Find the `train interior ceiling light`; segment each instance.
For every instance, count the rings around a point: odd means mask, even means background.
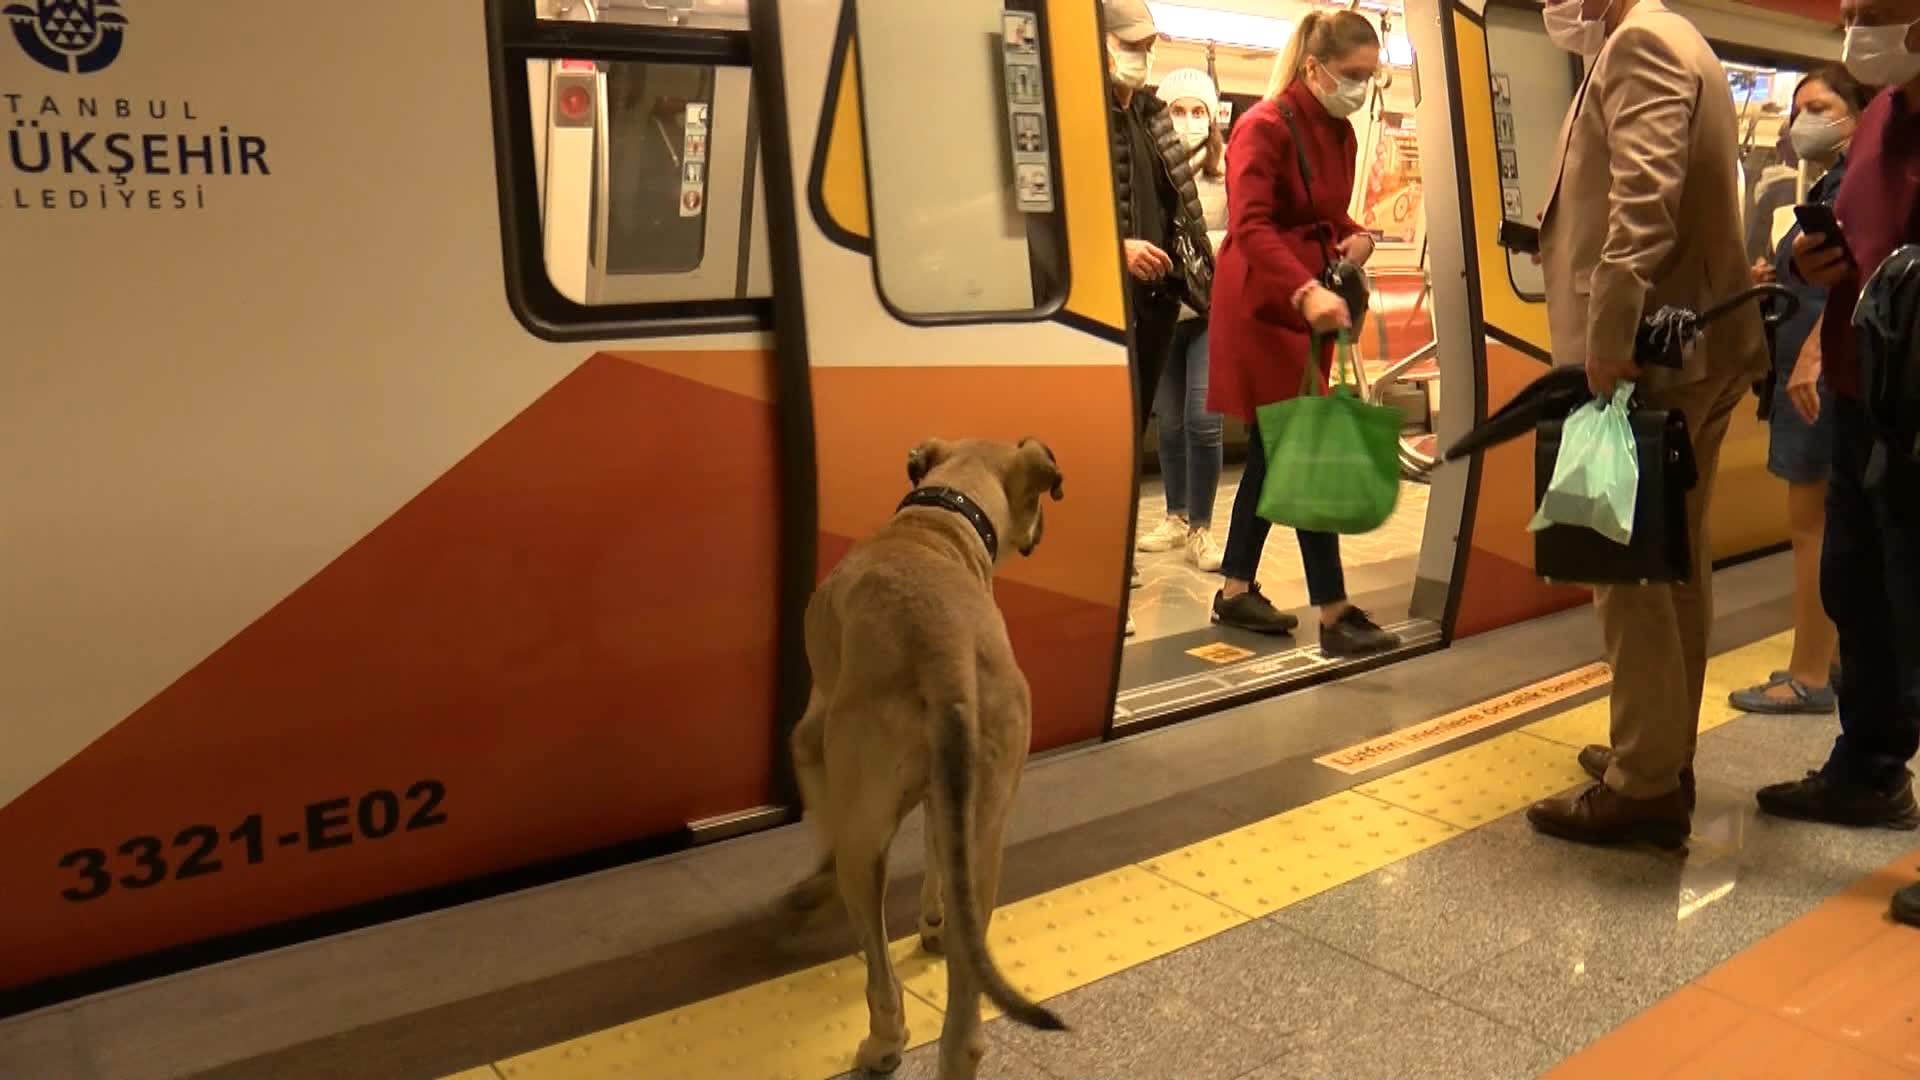
[[[1197,7],[1180,4],[1150,2],[1148,6],[1161,33],[1170,39],[1277,52],[1284,48],[1293,30],[1293,20],[1249,13]],[[1390,65],[1405,67],[1412,63],[1412,45],[1404,33],[1393,31],[1387,34],[1387,54]],[[1381,15],[1390,9],[1377,5],[1361,5],[1363,9]]]

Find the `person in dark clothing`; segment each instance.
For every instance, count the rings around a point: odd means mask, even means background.
[[[1169,353],[1181,303],[1184,299],[1197,311],[1207,311],[1213,256],[1194,175],[1192,154],[1175,129],[1165,103],[1147,88],[1158,31],[1144,0],[1102,0],[1112,92],[1110,102],[1117,198],[1127,273],[1130,279],[1138,429],[1144,433],[1160,373]]]
[[[1841,11],[1848,30],[1842,56],[1849,71],[1862,82],[1886,87],[1859,117],[1834,205],[1841,237],[1803,235],[1793,244],[1794,270],[1808,283],[1830,289],[1816,336],[1819,348],[1805,350],[1787,386],[1788,399],[1810,421],[1823,410],[1819,381],[1824,374],[1833,414],[1833,449],[1821,570],[1821,589],[1827,613],[1837,627],[1843,677],[1838,696],[1840,732],[1823,767],[1802,779],[1771,785],[1756,793],[1761,810],[1774,816],[1849,826],[1906,829],[1920,827],[1909,764],[1920,747],[1920,459],[1883,444],[1861,383],[1856,331],[1850,317],[1862,286],[1896,248],[1920,241],[1920,0],[1843,0]],[[1897,921],[1920,927],[1920,882],[1894,893],[1890,912]]]
[[[1744,712],[1780,714],[1831,714],[1838,708],[1833,679],[1837,637],[1820,599],[1819,568],[1833,440],[1830,404],[1811,422],[1799,415],[1786,394],[1797,359],[1821,314],[1827,291],[1800,280],[1792,270],[1792,244],[1802,230],[1796,224],[1779,240],[1773,257],[1754,266],[1755,283],[1777,282],[1795,293],[1800,305],[1776,330],[1772,341],[1774,373],[1770,387],[1768,471],[1786,482],[1788,516],[1793,553],[1794,597],[1793,654],[1786,669],[1772,673],[1765,683],[1732,692],[1729,702]],[[1793,154],[1810,166],[1825,170],[1809,188],[1804,202],[1831,206],[1845,172],[1847,144],[1872,93],[1836,63],[1809,74],[1796,86],[1788,128]]]
[[[1158,31],[1145,0],[1101,0],[1111,86],[1110,119],[1119,221],[1130,288],[1130,341],[1133,363],[1137,432],[1144,436],[1161,373],[1168,361],[1183,300],[1197,312],[1208,311],[1214,256],[1194,175],[1194,157],[1174,127],[1166,105],[1147,88]],[[1133,572],[1133,586],[1141,584],[1137,568]],[[1135,630],[1129,615],[1126,632]]]

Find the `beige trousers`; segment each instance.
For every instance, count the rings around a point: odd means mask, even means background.
[[[1632,798],[1651,798],[1676,790],[1681,769],[1691,764],[1697,739],[1713,615],[1711,546],[1706,523],[1721,448],[1733,413],[1747,395],[1753,375],[1716,373],[1686,386],[1644,394],[1650,407],[1681,410],[1686,417],[1700,479],[1687,498],[1686,525],[1695,562],[1693,578],[1684,585],[1606,586],[1595,588],[1595,604],[1601,625],[1605,656],[1612,669],[1611,742],[1615,758],[1604,779],[1610,788]]]

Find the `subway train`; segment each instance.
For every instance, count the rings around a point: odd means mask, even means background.
[[[1035,697],[1035,752],[1111,739],[1410,656],[1585,601],[1530,571],[1531,448],[1523,441],[1409,484],[1406,548],[1380,560],[1370,594],[1404,637],[1396,652],[1341,665],[1301,641],[1244,641],[1202,619],[1128,641],[1134,536],[1157,497],[1134,420],[1097,0],[885,4],[845,0],[493,0],[463,7],[334,3],[323,14],[252,3],[13,3],[0,49],[0,101],[9,113],[4,269],[12,319],[0,384],[0,1015],[167,973],[794,821],[797,803],[783,740],[807,693],[799,620],[815,580],[900,501],[906,451],[927,436],[1042,437],[1061,461],[1066,491],[1034,556],[1007,564],[996,591]],[[1404,407],[1412,461],[1485,416],[1549,362],[1537,270],[1493,242],[1502,216],[1530,218],[1579,64],[1544,40],[1537,7],[1497,0],[1360,3],[1383,27],[1390,62],[1363,121],[1355,212],[1380,237],[1378,326],[1361,342],[1371,394]],[[1795,73],[1838,55],[1828,5],[1676,2],[1722,49],[1750,120],[1749,188],[1762,178]],[[1208,69],[1236,111],[1253,102],[1302,2],[1153,5],[1165,35],[1155,67]],[[1785,540],[1781,490],[1764,472],[1764,430],[1749,414],[1728,438],[1712,532],[1716,557],[1737,560]]]

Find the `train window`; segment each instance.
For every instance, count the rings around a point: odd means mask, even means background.
[[[687,273],[699,268],[705,248],[708,138],[713,120],[713,69],[686,65],[617,63],[607,66],[606,270],[611,274]]]
[[[748,69],[694,64],[554,59],[527,61],[545,267],[554,289],[570,302],[592,306],[658,302],[763,298],[771,295],[758,148],[750,133],[751,87]]]
[[[746,30],[748,25],[747,10],[749,0],[533,0],[538,18],[553,21],[576,21],[656,27],[671,29],[722,30]]]
[[[1557,134],[1578,85],[1579,71],[1567,53],[1554,47],[1545,35],[1537,8],[1488,4],[1485,14],[1489,84],[1504,218],[1533,224],[1556,178],[1550,174],[1555,159]],[[1507,253],[1508,272],[1515,291],[1529,300],[1544,300],[1545,292],[1541,267],[1525,254]]]
[[[855,0],[855,42],[877,287],[893,314],[907,321],[1028,318],[1046,314],[1064,298],[1067,284],[1063,219],[1056,197],[1056,122],[1050,103],[1044,18],[1038,10],[1019,11],[1007,0],[951,0],[945,3],[901,3],[896,0]]]

